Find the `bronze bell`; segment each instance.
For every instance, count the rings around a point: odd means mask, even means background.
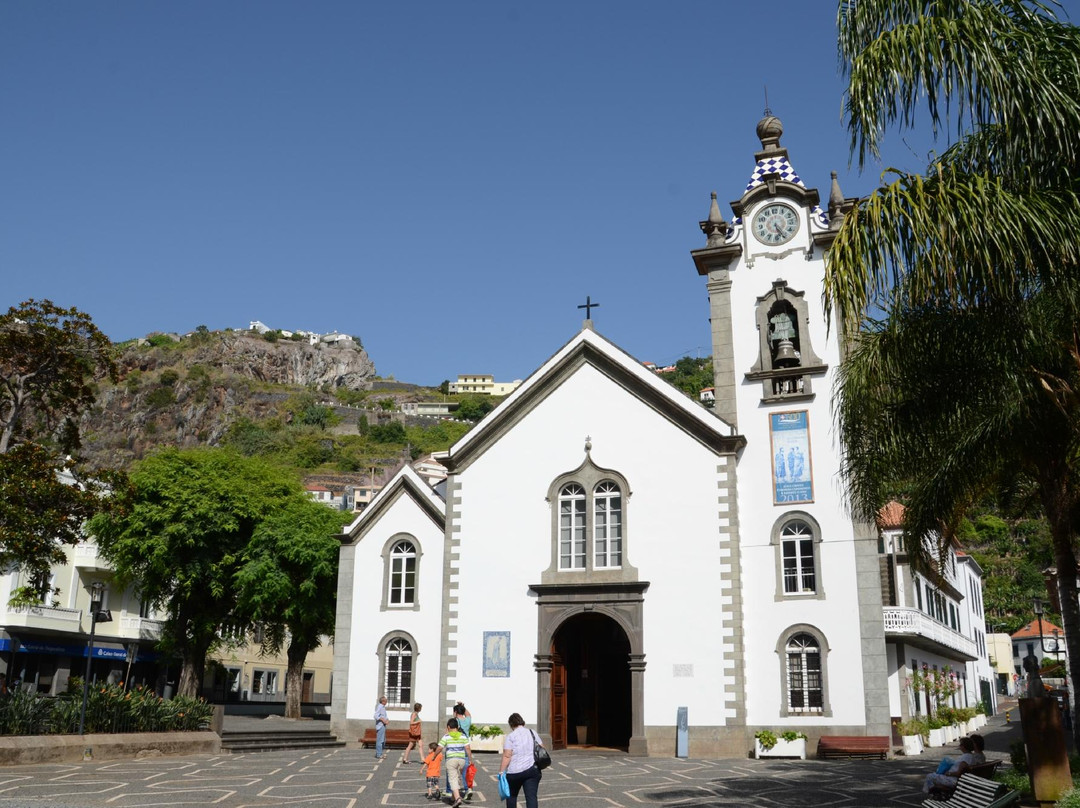
[[[777,345],[775,357],[773,363],[774,367],[778,368],[799,366],[800,359],[791,340],[785,338],[779,341]]]

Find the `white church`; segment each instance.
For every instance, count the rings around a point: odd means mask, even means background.
[[[830,398],[841,355],[835,331],[828,332],[821,306],[825,256],[852,201],[843,199],[834,177],[826,209],[800,179],[780,142],[781,121],[768,115],[756,127],[761,143],[752,175],[726,222],[715,199],[702,227],[708,241],[691,255],[709,295],[716,402],[711,410],[677,390],[594,330],[590,321],[481,422],[439,458],[449,473],[436,488],[406,466],[342,535],[331,722],[339,737],[354,740],[371,727],[374,704],[385,693],[393,727],[405,728],[413,701],[424,703],[425,740],[434,739],[456,700],[464,701],[477,724],[502,724],[516,710],[556,749],[583,744],[625,749],[631,755],[673,756],[683,707],[691,757],[746,757],[757,729],[802,730],[812,746],[820,735],[889,735],[891,719],[907,717],[905,652],[888,649],[878,531],[874,525],[853,523],[843,504]],[[916,629],[908,641],[933,643]]]

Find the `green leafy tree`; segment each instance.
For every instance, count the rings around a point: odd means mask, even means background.
[[[257,527],[243,555],[242,565],[237,573],[237,613],[247,620],[262,624],[264,631],[263,653],[278,654],[285,647],[287,656],[285,717],[300,719],[304,664],[308,653],[319,646],[323,637],[334,634],[339,543],[336,536],[350,516],[309,500],[296,500],[268,515]]]
[[[936,130],[953,129],[957,140],[921,174],[896,173],[845,216],[827,260],[826,311],[837,310],[842,335],[854,345],[841,370],[838,397],[846,475],[856,508],[868,517],[882,504],[883,480],[891,476],[911,480],[905,526],[912,551],[938,528],[948,537],[965,509],[986,489],[1021,471],[1034,482],[1052,539],[1058,569],[1076,570],[1076,525],[1080,524],[1080,487],[1076,482],[1080,427],[1080,355],[1076,325],[1080,311],[1080,203],[1076,178],[1080,176],[1080,40],[1076,27],[1058,21],[1048,6],[1021,0],[842,0],[839,6],[839,52],[849,79],[845,115],[859,163],[876,154],[887,127],[910,128],[923,106]],[[1069,655],[1080,659],[1080,622],[1075,575],[1058,576]],[[886,312],[883,323],[868,319],[875,306]],[[1080,668],[1072,684],[1080,688]],[[1080,721],[1072,722],[1080,741]]]
[[[178,690],[181,695],[195,696],[202,681],[207,653],[221,643],[220,627],[233,613],[237,598],[236,577],[244,562],[244,555],[263,520],[280,510],[308,500],[295,476],[265,462],[220,449],[164,450],[137,463],[130,476],[131,486],[116,494],[117,507],[113,512],[97,515],[87,524],[104,556],[111,562],[120,586],[134,584],[142,597],[163,608],[168,616],[163,629],[164,647],[181,655],[182,667]]]
[[[455,413],[455,417],[470,421],[478,421],[490,412],[501,402],[502,398],[481,394],[462,395],[459,407]]]
[[[90,316],[74,308],[60,308],[48,300],[28,300],[0,317],[0,567],[16,566],[28,571],[28,578],[38,582],[31,594],[43,597],[51,564],[64,562],[63,546],[80,541],[82,522],[104,505],[100,493],[102,485],[122,485],[121,475],[86,470],[79,461],[80,438],[78,417],[95,402],[94,379],[118,379],[109,339],[97,329]],[[72,477],[64,480],[65,469]]]

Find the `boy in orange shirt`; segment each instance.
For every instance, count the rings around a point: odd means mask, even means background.
[[[438,743],[433,742],[429,744],[429,753],[425,758],[427,790],[426,799],[441,800],[441,793],[439,789],[439,783],[441,770],[442,750]]]

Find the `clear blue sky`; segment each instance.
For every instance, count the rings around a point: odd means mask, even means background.
[[[767,4],[687,0],[671,3],[604,0],[568,3],[469,2],[89,1],[0,2],[0,273],[3,309],[31,296],[81,308],[115,341],[162,331],[241,327],[256,319],[279,328],[350,332],[360,336],[381,374],[427,385],[481,371],[505,380],[525,377],[579,330],[586,294],[602,305],[593,314],[597,329],[640,359],[663,363],[710,350],[706,291],[687,253],[705,243],[696,223],[707,215],[710,191],[717,190],[726,218],[750,175],[767,84],[769,107],[784,121],[784,144],[804,181],[827,197],[831,170],[837,170],[846,196],[864,194],[876,185],[881,166],[850,169],[836,52],[834,1],[776,0]],[[891,136],[884,163],[919,170],[932,141]]]

